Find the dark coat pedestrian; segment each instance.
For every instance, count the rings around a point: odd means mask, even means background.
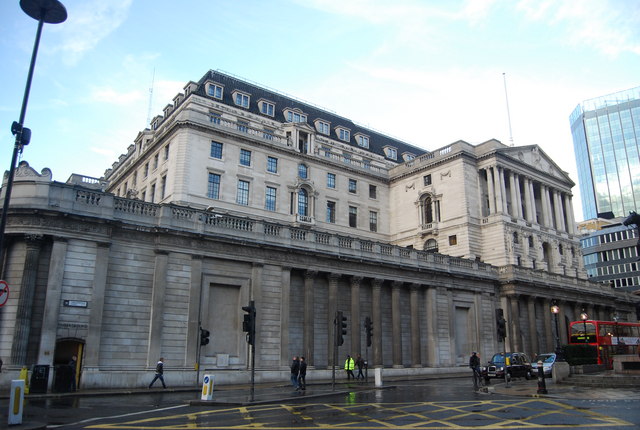
[[[164,359],[161,357],[158,362],[156,366],[155,373],[155,375],[149,386],[149,390],[152,387],[156,380],[160,379],[161,380],[164,389],[168,388],[166,387],[163,375]]]
[[[298,384],[298,388],[301,390],[305,390],[306,388],[306,374],[307,364],[305,358],[306,357],[300,357],[299,364]]]
[[[358,374],[356,375],[356,379],[365,378],[363,372],[363,370],[365,363],[364,359],[362,358],[360,354],[359,353],[356,359],[355,364],[358,370]]]
[[[77,365],[77,356],[75,355],[74,354],[68,364],[70,370],[70,374],[71,376],[69,388],[70,392],[74,392],[76,391],[76,387]]]
[[[300,363],[297,356],[294,356],[292,361],[291,368],[291,383],[293,387],[297,389],[299,385],[298,383],[298,379],[300,367]]]

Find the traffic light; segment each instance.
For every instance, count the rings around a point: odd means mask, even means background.
[[[247,333],[247,341],[252,347],[255,343],[255,330],[256,310],[252,300],[248,306],[243,306],[241,309],[247,313],[244,315],[243,326],[242,324],[243,331]]]
[[[343,345],[344,341],[344,337],[347,333],[347,318],[343,315],[342,311],[337,311],[336,316],[336,344],[339,346]]]
[[[211,333],[207,330],[202,328],[200,328],[200,345],[203,346],[209,344],[210,340],[209,338],[210,334]]]
[[[504,314],[503,309],[499,308],[495,310],[496,314],[496,318],[497,334],[499,341],[503,341],[506,337],[506,321],[504,318]]]
[[[370,317],[366,317],[365,320],[366,338],[366,344],[369,348],[372,344],[372,330],[373,330],[372,326],[372,322]]]

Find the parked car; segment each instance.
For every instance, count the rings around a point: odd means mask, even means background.
[[[534,360],[531,365],[532,365],[533,374],[537,377],[538,371],[538,361],[542,361],[545,377],[552,377],[552,372],[553,366],[557,358],[555,353],[546,353],[542,354],[539,354]]]
[[[532,378],[533,374],[532,366],[530,361],[524,353],[516,352],[507,352],[506,355],[508,365],[505,366],[505,353],[498,353],[493,355],[487,366],[483,368],[483,377],[488,384],[491,378],[504,379],[505,377],[505,368],[507,373],[507,379],[510,380],[514,377],[524,377],[528,380]]]

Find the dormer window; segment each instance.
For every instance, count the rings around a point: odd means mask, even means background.
[[[365,148],[369,148],[369,137],[365,135],[360,134],[356,134],[355,136],[358,146]]]
[[[223,97],[223,87],[220,85],[212,83],[209,83],[207,87],[207,93],[208,95],[217,99],[222,99]]]
[[[393,147],[386,147],[382,150],[384,150],[385,154],[386,157],[393,160],[397,160],[397,149]]]
[[[237,91],[233,91],[233,97],[234,103],[238,106],[245,108],[249,108],[250,98],[248,94]]]
[[[262,114],[267,115],[273,117],[275,113],[275,104],[271,102],[264,100],[259,100],[258,103],[260,111]]]
[[[410,153],[403,153],[402,156],[405,162],[406,161],[411,161],[415,159],[415,155]]]
[[[350,142],[350,130],[340,127],[336,128],[336,133],[339,139],[344,141],[346,142]]]
[[[320,120],[316,120],[315,123],[316,128],[318,132],[327,135],[331,134],[330,133],[330,125],[328,122]]]
[[[286,111],[285,109],[285,115],[287,122],[298,123],[303,122],[307,123],[307,116],[298,109],[291,110],[287,109]]]

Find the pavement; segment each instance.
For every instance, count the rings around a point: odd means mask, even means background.
[[[372,389],[391,389],[396,388],[395,382],[409,383],[416,382],[416,379],[390,378],[385,379],[385,386],[375,387],[373,378],[369,378],[369,383],[357,382],[351,383],[341,380],[333,386],[331,381],[318,381],[308,385],[306,391],[296,391],[291,386],[280,383],[263,383],[255,385],[253,394],[249,384],[216,386],[211,400],[194,400],[189,403],[194,406],[211,405],[221,406],[226,405],[244,406],[271,403],[285,403]],[[509,396],[566,399],[597,400],[640,400],[640,386],[633,388],[614,388],[581,386],[569,383],[555,383],[550,379],[545,379],[545,390],[539,389],[537,380],[526,380],[522,378],[513,380],[509,383],[492,381],[485,389],[481,389],[480,393],[497,394]],[[80,390],[70,393],[56,393],[30,394],[25,397],[29,399],[38,399],[86,396],[111,396],[145,394],[156,392],[187,392],[200,393],[201,389],[192,387],[170,387],[165,389],[161,388],[86,390]],[[10,430],[29,430],[46,429],[46,424],[37,422],[24,422],[20,425],[12,425]],[[457,375],[434,375],[422,379],[436,379],[461,376]],[[602,375],[603,381],[612,380],[608,375]]]

